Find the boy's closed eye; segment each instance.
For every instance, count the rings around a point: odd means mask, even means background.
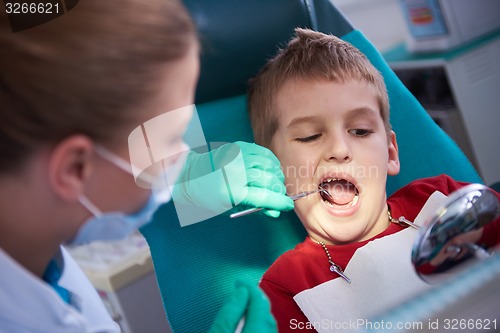
[[[374,133],[374,131],[370,129],[362,128],[356,128],[354,129],[350,129],[349,128],[348,133],[352,134],[357,137],[366,137],[373,133]],[[295,138],[295,141],[305,143],[314,141],[320,138],[323,135],[320,133],[313,135]]]
[[[373,133],[374,133],[374,131],[370,129],[356,128],[358,129],[351,129],[348,131],[349,133],[354,135],[358,137],[365,137]]]
[[[301,137],[295,138],[295,141],[302,142],[304,143],[311,142],[321,137],[323,135],[320,133],[309,136],[303,137]]]

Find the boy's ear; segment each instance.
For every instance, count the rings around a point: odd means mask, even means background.
[[[398,147],[395,132],[391,130],[389,134],[388,153],[388,169],[387,173],[392,176],[398,174],[400,170],[400,165]]]
[[[77,200],[85,187],[85,183],[89,176],[92,168],[92,159],[94,155],[94,145],[91,139],[83,135],[73,135],[61,141],[54,146],[50,153],[48,175],[49,173],[49,183],[56,196],[65,201],[72,201]]]

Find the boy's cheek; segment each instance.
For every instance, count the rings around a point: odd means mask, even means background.
[[[314,220],[314,216],[317,208],[313,207],[318,203],[314,199],[312,195],[301,200],[295,202],[294,210],[297,215],[308,232],[311,228],[311,224]]]
[[[297,179],[293,178],[291,178],[284,176],[286,177],[285,180],[286,193],[289,195],[297,194],[298,192],[297,193],[298,184]]]
[[[310,191],[317,187],[318,184],[314,183],[316,178],[318,177],[315,163],[308,160],[300,161],[298,163],[293,165],[289,165],[285,170],[285,175],[286,183],[290,184],[290,188],[294,187],[296,193],[307,191]]]
[[[301,192],[305,191],[305,187],[306,187],[305,183],[299,178],[288,178],[285,180],[285,184],[286,190],[288,195],[295,195]]]
[[[304,192],[306,192],[314,190],[317,186],[316,184],[312,184],[310,180],[307,180],[299,178],[286,178],[285,181],[286,193],[289,195],[295,195]]]

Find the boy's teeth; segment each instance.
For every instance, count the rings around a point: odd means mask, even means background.
[[[357,201],[358,203],[359,195],[356,194],[353,199],[351,203],[351,207],[355,205],[356,205]]]

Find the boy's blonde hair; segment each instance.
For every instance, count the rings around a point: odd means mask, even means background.
[[[267,62],[255,78],[250,81],[250,87],[248,95],[248,107],[255,143],[268,147],[278,127],[277,115],[275,111],[275,99],[285,82],[296,79],[309,81],[325,79],[330,81],[343,82],[352,79],[368,82],[373,88],[375,94],[378,98],[381,116],[384,122],[387,133],[392,129],[389,120],[389,106],[386,86],[380,73],[360,51],[350,44],[332,35],[328,35],[307,29],[295,28],[295,36],[288,44],[286,48],[280,50],[276,56]]]

